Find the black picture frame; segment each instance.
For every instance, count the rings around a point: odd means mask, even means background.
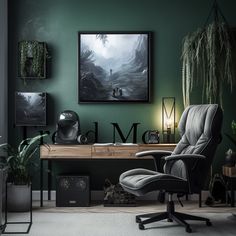
[[[159,131],[157,130],[149,130],[148,133],[148,143],[151,144],[158,144],[160,141],[159,135]]]
[[[21,92],[17,91],[16,93],[15,91],[15,125],[18,126],[46,126],[47,124],[47,93],[45,92]]]
[[[146,103],[150,102],[150,91],[151,65],[151,46],[152,32],[148,31],[118,31],[112,32],[98,31],[84,32],[78,32],[78,103]]]

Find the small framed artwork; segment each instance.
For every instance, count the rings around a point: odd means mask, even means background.
[[[46,116],[47,110],[47,93],[43,92],[15,92],[15,122],[16,126],[46,126],[47,124]]]
[[[150,85],[151,63],[150,47],[151,45],[151,32],[101,32],[78,32],[78,99],[79,103],[125,103],[129,102],[133,103],[150,102]]]
[[[152,130],[148,131],[148,143],[151,144],[158,144],[159,142],[159,131],[157,130]]]

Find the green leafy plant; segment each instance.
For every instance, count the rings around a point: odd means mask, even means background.
[[[233,135],[232,135],[225,133],[225,134],[229,139],[235,146],[236,148],[236,122],[233,120],[231,124],[231,127]]]
[[[29,41],[26,40],[19,42],[19,76],[23,78],[30,77],[45,77],[45,56],[48,57],[47,47],[46,49],[45,43],[32,40],[33,41]]]
[[[214,21],[205,27],[187,35],[183,40],[182,57],[182,86],[184,107],[190,105],[190,94],[195,86],[202,86],[202,101],[208,103],[218,103],[222,106],[222,88],[224,83],[229,84],[231,91],[235,82],[233,58],[233,37],[230,29],[215,0],[211,13],[214,12]],[[221,16],[222,20],[218,17]]]
[[[233,120],[231,124],[232,131],[235,136],[236,134],[236,122]]]
[[[0,161],[4,164],[8,166],[10,179],[14,184],[19,185],[29,184],[31,180],[30,172],[30,168],[32,165],[31,159],[40,146],[38,141],[42,138],[48,135],[48,133],[45,133],[41,135],[38,135],[32,138],[28,138],[20,142],[20,143],[17,148],[12,147],[12,146],[7,143],[1,144],[0,147],[7,155],[4,160]]]

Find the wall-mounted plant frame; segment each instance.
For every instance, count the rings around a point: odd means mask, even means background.
[[[150,51],[151,43],[151,32],[147,31],[129,32],[106,32],[96,31],[94,32],[78,32],[78,102],[81,103],[141,103],[150,102],[150,87],[151,63],[151,55]]]
[[[18,43],[18,76],[19,78],[30,79],[44,79],[47,77],[46,74],[47,48],[47,46],[45,42],[40,42],[33,40],[27,41],[29,40],[23,40]]]

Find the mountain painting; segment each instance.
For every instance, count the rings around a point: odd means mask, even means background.
[[[150,59],[150,32],[126,33],[115,33],[83,32],[82,34],[80,31],[78,35],[79,39],[79,103],[114,102],[149,102]]]

